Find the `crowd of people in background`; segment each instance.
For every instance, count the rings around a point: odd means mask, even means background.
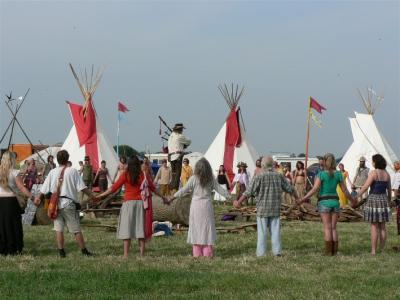
[[[33,159],[27,160],[21,172],[15,169],[15,156],[10,152],[5,152],[2,157],[0,167],[0,253],[5,255],[21,253],[23,246],[23,228],[21,222],[21,208],[18,203],[18,197],[21,193],[37,206],[57,190],[61,175],[62,179],[57,219],[53,220],[59,257],[65,257],[64,240],[65,227],[74,235],[82,254],[88,256],[93,255],[87,249],[80,227],[78,193],[86,194],[91,201],[99,201],[110,194],[124,190],[124,200],[118,220],[117,238],[123,240],[123,249],[124,257],[128,258],[132,239],[137,239],[139,243],[139,254],[144,256],[146,243],[152,236],[152,193],[161,198],[166,206],[187,194],[192,193],[189,220],[188,243],[192,244],[194,257],[206,256],[213,257],[216,238],[216,233],[213,200],[221,201],[232,200],[234,207],[238,208],[249,199],[255,199],[257,210],[257,239],[256,256],[266,256],[267,235],[270,235],[273,255],[278,256],[282,255],[280,211],[282,201],[292,205],[299,205],[309,201],[315,193],[318,199],[317,208],[322,220],[326,255],[336,255],[338,251],[339,237],[336,226],[341,209],[349,204],[353,207],[362,207],[364,220],[370,224],[371,236],[371,254],[375,256],[378,250],[384,251],[387,237],[386,224],[391,217],[392,191],[397,199],[397,229],[400,236],[400,162],[394,163],[395,175],[391,179],[386,169],[386,160],[379,154],[372,156],[373,171],[366,167],[366,157],[360,157],[355,176],[351,180],[343,164],[336,165],[335,157],[329,153],[320,159],[318,169],[312,184],[302,161],[297,161],[295,170],[291,170],[290,165],[279,165],[269,156],[256,160],[256,168],[252,176],[247,170],[247,163],[240,162],[232,180],[222,164],[215,175],[207,159],[201,158],[192,169],[187,158],[181,160],[180,172],[174,172],[167,160],[163,160],[155,176],[148,158],[140,161],[136,155],[128,159],[121,157],[117,170],[112,178],[104,160],[95,172],[89,156],[85,156],[78,169],[70,168],[68,153],[63,150],[57,153],[58,167],[55,163],[53,156],[49,156],[43,170],[39,171]],[[32,185],[41,183],[40,194],[35,197],[31,194]],[[92,191],[94,186],[98,187],[100,192],[96,197]],[[182,127],[176,126],[179,132]],[[346,186],[352,187],[350,192]]]

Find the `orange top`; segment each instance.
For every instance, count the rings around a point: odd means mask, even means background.
[[[119,190],[124,184],[125,188],[124,201],[135,200],[142,200],[141,196],[141,192],[140,188],[141,184],[144,179],[144,177],[143,173],[141,174],[140,175],[136,183],[132,184],[128,174],[125,170],[119,177],[117,181],[112,185],[112,191],[113,193]],[[149,189],[150,189],[153,193],[156,189],[153,182],[151,178],[147,177]]]

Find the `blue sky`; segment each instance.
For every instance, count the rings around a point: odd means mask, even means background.
[[[119,99],[131,109],[121,126],[121,141],[140,150],[147,146],[154,151],[160,150],[161,141],[158,135],[159,122],[157,116],[162,115],[169,123],[184,122],[187,128],[186,134],[194,140],[190,150],[205,152],[227,116],[227,107],[217,89],[218,84],[234,82],[245,85],[245,94],[240,102],[248,136],[259,153],[278,152],[304,152],[304,148],[307,98],[311,95],[328,108],[323,117],[323,128],[312,127],[310,151],[313,156],[329,151],[341,155],[351,143],[352,139],[348,119],[354,111],[365,112],[357,93],[357,88],[364,90],[371,84],[378,93],[384,93],[385,101],[374,116],[378,126],[396,152],[400,154],[400,89],[400,6],[398,1],[181,1],[48,1],[0,1],[0,95],[11,91],[20,96],[30,87],[30,95],[21,112],[20,119],[32,140],[50,144],[61,142],[66,138],[72,124],[65,100],[83,101],[67,65],[69,61],[78,67],[106,65],[105,73],[94,98],[97,111],[103,127],[111,140],[116,142],[116,104]],[[0,103],[0,133],[8,123],[9,114],[4,105]],[[25,142],[21,135],[16,135],[16,142]]]

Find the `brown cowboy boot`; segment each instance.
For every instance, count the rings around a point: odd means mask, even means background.
[[[332,256],[333,250],[332,252],[333,246],[333,242],[331,241],[325,241],[325,250],[324,255],[327,256]]]
[[[338,241],[333,241],[332,251],[332,255],[334,256],[337,255],[338,249]]]

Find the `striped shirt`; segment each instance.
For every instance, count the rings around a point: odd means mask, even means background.
[[[244,193],[247,197],[254,196],[257,201],[257,217],[280,217],[280,208],[281,204],[282,192],[293,193],[294,189],[288,182],[282,174],[268,170],[264,173],[256,176],[252,179],[248,188]]]

